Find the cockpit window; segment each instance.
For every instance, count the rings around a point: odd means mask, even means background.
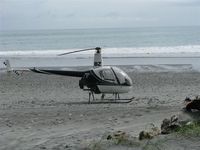
[[[94,72],[97,76],[103,80],[111,82],[117,83],[117,81],[115,75],[113,71],[110,67],[106,67],[102,68],[98,68],[94,69]]]
[[[116,67],[112,67],[121,85],[130,85],[128,86],[132,85],[132,81],[128,75],[123,71],[120,69]]]
[[[105,70],[101,70],[99,73],[102,79],[107,80],[115,81],[115,78],[113,73],[111,69],[103,69]]]

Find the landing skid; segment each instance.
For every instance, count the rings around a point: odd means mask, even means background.
[[[106,99],[100,100],[102,99],[96,99],[92,101],[87,102],[90,104],[116,104],[125,103],[129,103],[133,101],[134,97],[133,97],[129,99],[115,99],[117,100],[113,99]]]
[[[91,104],[99,104],[114,103],[128,103],[133,102],[131,101],[135,98],[133,97],[129,99],[121,99],[119,95],[119,93],[114,93],[112,94],[116,97],[114,99],[110,98],[105,98],[105,94],[102,94],[101,99],[95,99],[94,93],[90,91],[89,92],[89,98],[88,103]],[[92,96],[92,100],[91,102],[91,98]]]

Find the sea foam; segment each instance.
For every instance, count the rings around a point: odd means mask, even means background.
[[[130,47],[124,48],[102,48],[102,52],[104,57],[152,57],[150,56],[159,57],[171,57],[176,56],[180,57],[183,56],[199,57],[200,55],[200,45],[189,45],[185,46],[181,46],[161,47],[138,47],[128,48]],[[59,54],[76,50],[78,49],[63,49],[61,50],[38,50],[14,51],[0,51],[0,57],[24,57],[22,56],[31,57],[54,57],[58,55]],[[80,58],[84,57],[93,56],[93,52],[89,51],[85,51],[87,52],[83,52],[67,55],[67,57],[76,57]]]

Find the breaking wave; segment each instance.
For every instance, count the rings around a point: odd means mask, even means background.
[[[185,56],[193,54],[192,56],[197,56],[198,53],[199,53],[198,57],[199,55],[200,57],[200,45],[188,45],[186,46],[182,46],[162,47],[143,47],[135,48],[137,47],[131,48],[103,48],[103,56],[107,57],[121,57],[148,56]],[[0,51],[0,57],[15,57],[20,56],[39,57],[53,57],[58,55],[59,54],[71,51],[78,50],[76,49],[68,49],[64,50],[37,50],[17,51]],[[84,52],[68,55],[68,56],[72,57],[93,56],[93,52],[89,51],[85,52]]]

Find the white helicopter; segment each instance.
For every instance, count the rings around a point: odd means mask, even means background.
[[[132,81],[130,77],[123,71],[120,69],[116,67],[110,66],[103,66],[102,63],[101,47],[97,47],[96,48],[84,49],[60,54],[57,56],[61,56],[85,51],[95,50],[96,51],[94,55],[94,64],[93,68],[84,71],[68,70],[63,70],[46,68],[32,68],[28,69],[30,70],[37,73],[47,74],[51,74],[69,76],[82,78],[79,81],[79,87],[85,91],[89,91],[89,101],[87,102],[91,103],[91,95],[93,99],[94,102],[95,100],[94,94],[102,94],[101,97],[101,102],[105,102],[105,100],[108,102],[121,102],[126,103],[131,102],[133,98],[125,99],[120,99],[120,98],[119,94],[124,93],[128,93],[132,88]],[[12,70],[10,64],[10,63],[7,59],[4,63],[6,66],[8,71],[15,71],[17,74],[16,70]],[[111,94],[115,95],[115,99],[107,99],[105,98],[105,94]]]

